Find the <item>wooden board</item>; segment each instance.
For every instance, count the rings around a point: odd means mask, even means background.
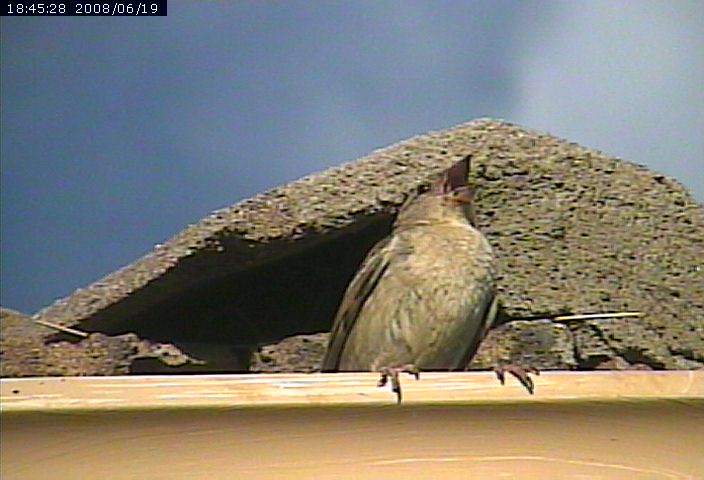
[[[704,463],[704,372],[547,372],[536,378],[536,394],[530,397],[514,380],[502,387],[491,373],[425,373],[418,382],[404,378],[405,403],[398,407],[388,389],[377,389],[374,374],[249,375],[49,378],[0,380],[0,406],[2,413],[0,472],[3,480],[101,478],[121,479],[276,478],[505,478],[703,479]]]

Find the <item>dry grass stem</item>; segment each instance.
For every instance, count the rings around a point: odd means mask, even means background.
[[[64,326],[38,319],[34,319],[33,321],[38,324],[60,331],[69,334],[75,335],[80,337],[85,338],[89,337],[89,334],[85,332],[69,327]]]
[[[642,316],[642,312],[614,312],[610,313],[596,313],[584,314],[566,315],[562,315],[551,318],[551,320],[559,322],[565,322],[591,319],[614,318],[637,317]]]

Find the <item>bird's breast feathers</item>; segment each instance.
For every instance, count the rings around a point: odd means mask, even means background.
[[[413,363],[422,368],[437,369],[458,368],[467,344],[482,330],[486,312],[494,296],[494,264],[491,248],[486,240],[477,230],[462,228],[412,229],[393,235],[386,248],[392,258],[377,285],[362,307],[351,332],[343,359],[369,359],[371,369],[391,363]],[[390,252],[404,252],[396,255]]]

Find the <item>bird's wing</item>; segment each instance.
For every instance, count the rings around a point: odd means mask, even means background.
[[[401,246],[398,237],[390,236],[377,243],[369,252],[353,279],[348,286],[336,315],[322,368],[323,371],[334,371],[338,369],[340,357],[350,333],[363,306],[392,262],[398,260],[399,256],[405,254],[405,250]]]
[[[475,335],[468,344],[459,369],[467,369],[480,344],[495,321],[498,310],[498,301],[495,288],[492,288],[484,294],[482,303],[483,305],[481,317],[481,327],[476,331]]]

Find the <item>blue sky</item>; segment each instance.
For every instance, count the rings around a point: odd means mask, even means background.
[[[30,313],[132,261],[209,212],[290,180],[355,158],[404,138],[488,115],[547,132],[655,169],[682,181],[700,202],[704,201],[704,2],[698,1],[382,1],[283,1],[193,2],[171,0],[168,17],[2,18],[0,28],[0,182],[1,305]]]

